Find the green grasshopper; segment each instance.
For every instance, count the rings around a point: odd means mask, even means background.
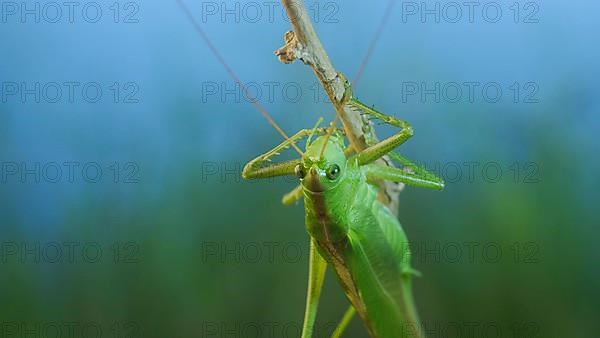
[[[351,305],[332,336],[339,338],[354,314],[358,313],[371,337],[423,337],[412,295],[411,278],[416,272],[410,268],[410,253],[407,238],[399,222],[386,206],[377,199],[378,192],[377,181],[386,180],[441,190],[445,184],[441,179],[398,154],[391,151],[413,136],[413,130],[407,122],[383,114],[353,98],[349,84],[342,104],[349,104],[369,118],[373,118],[402,129],[398,133],[380,142],[374,143],[362,151],[356,152],[351,147],[345,148],[343,130],[335,129],[333,124],[328,128],[318,128],[318,124],[312,129],[303,129],[271,150],[249,162],[244,168],[242,175],[244,179],[258,179],[279,176],[296,176],[301,184],[283,197],[283,204],[290,205],[304,197],[306,230],[310,236],[309,281],[302,337],[311,338],[327,264],[333,269]],[[305,152],[298,159],[276,163],[270,163],[273,158],[289,147],[307,137]],[[373,163],[384,155],[388,155],[405,167],[401,169]],[[313,136],[318,136],[312,143]]]

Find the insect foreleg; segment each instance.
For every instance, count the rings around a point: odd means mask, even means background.
[[[396,152],[392,152],[387,154],[395,161],[401,164],[405,168],[409,170],[408,174],[414,176],[419,177],[423,180],[429,182],[433,184],[437,184],[440,188],[440,189],[444,187],[444,181],[440,178],[428,170],[423,166],[418,165]]]
[[[307,296],[305,314],[302,334],[301,338],[312,338],[313,329],[317,313],[318,305],[327,265],[325,259],[317,252],[316,244],[313,239],[311,239],[309,253],[309,275]]]
[[[288,148],[302,138],[310,135],[314,130],[303,129],[266,153],[250,161],[243,169],[242,176],[245,179],[253,179],[266,178],[278,176],[294,175],[294,168],[301,160],[293,160],[265,166],[265,163],[270,162],[272,158],[280,154],[284,150]],[[327,132],[322,128],[316,130],[321,133]]]
[[[363,150],[356,155],[359,165],[369,164],[387,154],[410,138],[413,134],[412,128],[408,122],[383,114],[367,106],[355,99],[350,99],[349,104],[365,113],[391,125],[401,128],[400,132]]]
[[[444,185],[443,181],[429,173],[425,174],[421,173],[412,173],[401,169],[375,164],[370,164],[365,166],[367,176],[369,180],[386,180],[404,183],[421,187],[430,188],[439,190],[443,189]]]
[[[284,195],[282,199],[282,203],[285,205],[292,205],[302,198],[303,197],[303,193],[302,186],[298,185],[291,191]]]
[[[355,153],[355,150],[353,146],[351,145],[350,145],[344,150],[344,154],[347,158],[348,157]]]
[[[420,166],[396,152],[392,152],[388,154],[392,159],[403,166],[403,167],[408,168],[413,172],[417,173],[418,172],[425,172],[431,175],[435,175],[434,174],[428,171],[422,166]]]

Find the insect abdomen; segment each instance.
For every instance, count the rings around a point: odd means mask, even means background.
[[[357,190],[354,201],[348,211],[348,221],[347,244],[338,249],[337,254],[350,275],[358,298],[353,304],[359,302],[361,309],[356,308],[372,336],[380,338],[385,337],[420,337],[419,333],[418,320],[412,306],[413,301],[410,291],[410,276],[405,272],[409,270],[409,253],[407,239],[399,223],[386,207],[377,200],[377,190],[366,183]],[[347,294],[350,300],[353,295]]]

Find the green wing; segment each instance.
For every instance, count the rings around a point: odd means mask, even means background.
[[[364,210],[364,214],[352,221],[350,233],[348,233],[349,243],[345,258],[364,307],[364,313],[359,312],[374,337],[421,337],[418,317],[415,310],[411,291],[410,258],[407,238],[395,217],[380,203],[374,202],[369,210]]]

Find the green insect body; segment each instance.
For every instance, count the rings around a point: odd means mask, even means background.
[[[320,150],[326,136],[322,136],[305,152],[308,156],[302,165],[307,173],[302,180],[306,217],[306,227],[320,254],[335,271],[340,283],[353,306],[365,323],[372,336],[379,337],[393,337],[395,333],[409,330],[406,323],[418,323],[412,305],[412,295],[410,291],[410,276],[409,253],[406,237],[399,223],[387,208],[377,200],[377,191],[375,187],[367,183],[369,168],[359,166],[355,158],[346,160],[342,149],[338,146],[334,136],[330,139],[326,154],[322,160],[311,156]],[[332,180],[332,168],[339,168],[339,176]]]
[[[331,266],[351,305],[333,337],[339,337],[355,312],[359,314],[371,337],[422,337],[417,313],[413,301],[411,286],[412,270],[410,266],[410,255],[407,238],[399,222],[386,206],[377,200],[378,186],[372,182],[388,180],[432,188],[441,189],[444,183],[437,177],[391,151],[412,136],[412,130],[406,122],[384,115],[353,99],[348,102],[366,114],[402,128],[400,132],[357,153],[345,148],[342,132],[318,128],[301,131],[267,153],[248,163],[244,169],[243,177],[249,179],[288,175],[296,175],[301,185],[284,197],[284,204],[291,204],[299,199],[304,198],[306,229],[311,238],[309,284],[303,332],[302,338],[311,337],[326,266]],[[303,137],[310,137],[301,159],[264,166],[271,158]],[[402,164],[404,170],[372,163],[387,154]],[[310,140],[315,133],[320,135],[310,144]]]

